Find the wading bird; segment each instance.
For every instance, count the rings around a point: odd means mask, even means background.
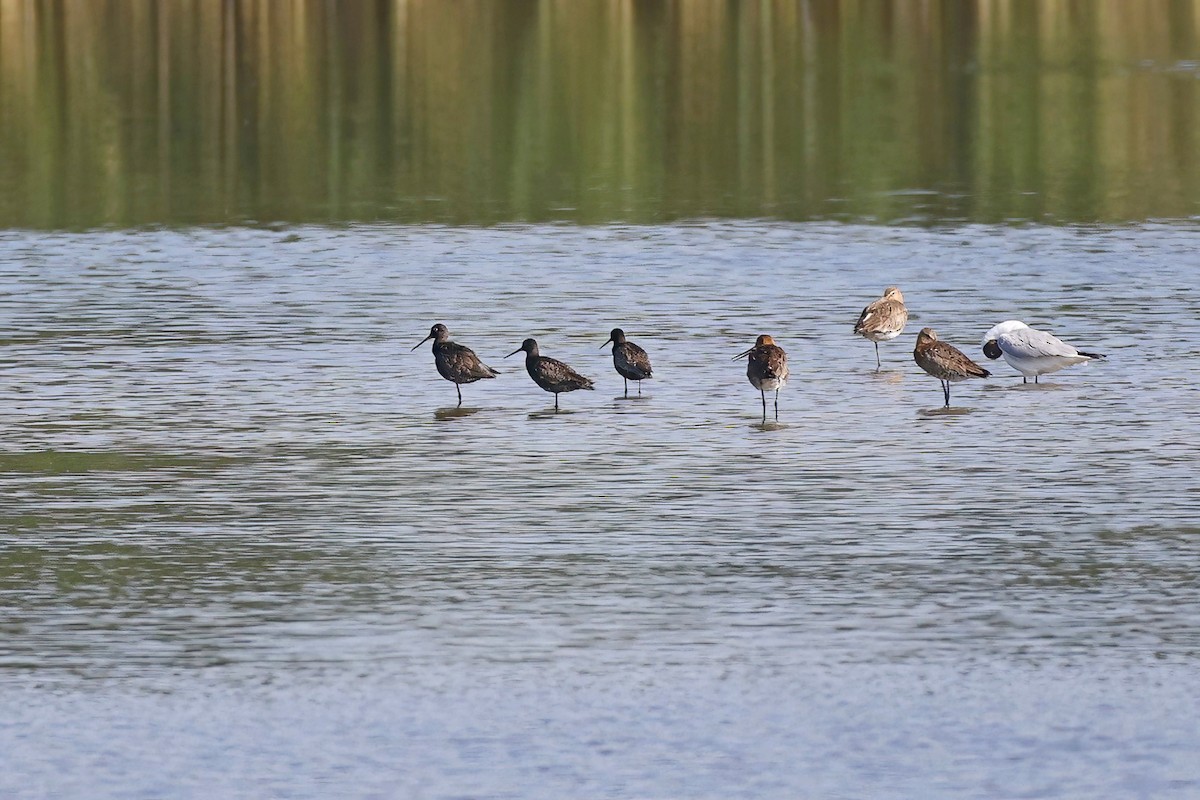
[[[766,418],[766,405],[765,392],[773,390],[775,394],[775,416],[778,420],[778,391],[786,385],[789,373],[786,352],[775,344],[771,336],[761,335],[757,337],[755,346],[734,357],[733,360],[748,356],[747,377],[751,384],[761,392],[764,422]]]
[[[955,347],[938,339],[936,333],[928,326],[919,332],[913,355],[918,366],[941,382],[945,400],[945,408],[950,406],[950,383],[968,379],[988,377],[991,373],[977,364]]]
[[[907,322],[908,314],[901,291],[896,286],[890,286],[885,289],[882,297],[869,304],[862,312],[854,328],[853,332],[875,343],[877,362],[877,372],[881,367],[878,342],[894,339],[902,332]]]
[[[591,380],[579,374],[566,364],[558,360],[540,355],[537,342],[531,338],[526,338],[518,349],[504,357],[506,358],[523,351],[526,353],[525,366],[530,376],[542,389],[555,394],[555,411],[559,408],[558,397],[560,393],[583,389],[592,390],[594,386]]]
[[[650,361],[646,351],[637,345],[627,340],[624,331],[619,328],[613,328],[608,339],[601,348],[613,342],[612,354],[615,369],[625,380],[625,396],[628,397],[628,380],[634,380],[638,382],[638,394],[641,395],[641,381],[653,376]]]
[[[1023,375],[1023,384],[1031,377],[1038,383],[1038,376],[1056,371],[1072,365],[1105,358],[1103,354],[1083,352],[1048,333],[1034,329],[1020,321],[1010,320],[996,325],[985,334],[982,342],[984,354],[994,361],[1002,356],[1007,363]]]
[[[439,323],[432,326],[428,336],[411,349],[414,351],[430,338],[434,340],[432,347],[436,368],[441,376],[455,384],[458,395],[458,406],[462,405],[461,384],[472,383],[478,380],[496,377],[500,373],[482,362],[472,350],[449,340],[449,332],[445,325]]]

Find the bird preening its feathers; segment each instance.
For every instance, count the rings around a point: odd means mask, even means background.
[[[982,341],[983,351],[988,358],[995,360],[1003,357],[1008,364],[1021,373],[1025,382],[1032,376],[1037,383],[1038,376],[1056,371],[1072,365],[1105,358],[1103,354],[1081,351],[1048,333],[1032,328],[1023,322],[1015,320],[1008,320],[995,326],[985,334]]]
[[[775,415],[778,420],[778,391],[786,385],[789,373],[786,352],[776,344],[771,336],[763,334],[757,337],[755,346],[733,357],[736,359],[748,356],[747,377],[751,384],[760,391],[763,407],[763,419],[766,420],[766,406],[765,391],[775,390]]]

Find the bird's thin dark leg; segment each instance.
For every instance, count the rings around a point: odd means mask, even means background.
[[[950,404],[950,386],[949,381],[942,381],[943,386],[945,401],[945,407],[949,408]]]
[[[766,404],[765,397],[765,391],[760,389],[760,394],[762,398],[763,412],[763,419],[765,423],[767,410]]]
[[[1038,380],[1039,376],[1035,375],[1035,384],[1038,384]]]
[[[777,421],[779,414],[778,403],[779,395],[779,391],[780,390],[776,389],[775,394],[775,401],[774,405],[775,411],[775,417]]]
[[[458,393],[458,406],[461,407],[462,403],[461,387],[456,383],[456,390]]]
[[[638,384],[638,394],[640,397],[641,393],[642,382],[639,379]]]
[[[1027,384],[1027,377],[1024,377],[1023,375],[1023,384]]]
[[[555,407],[556,413],[559,409],[559,404],[558,402],[559,398],[559,394],[555,393]]]
[[[628,380],[625,378],[623,378],[624,381],[625,391],[624,395],[627,399],[628,395]]]
[[[881,364],[879,352],[879,347],[878,342],[874,342],[875,346],[877,361],[877,373],[881,368]]]

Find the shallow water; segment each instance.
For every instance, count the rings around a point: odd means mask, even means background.
[[[565,797],[975,797],[1196,796],[1200,789],[1194,704],[1200,647],[1197,367],[1200,311],[1193,289],[1200,232],[1194,226],[894,228],[821,224],[709,223],[664,227],[369,227],[0,234],[0,685],[0,792],[6,797]],[[954,385],[951,413],[941,410],[941,389],[910,361],[915,331],[926,325],[979,360],[982,331],[1014,317],[1110,356],[1027,385],[1001,361],[991,379]],[[792,378],[769,425],[735,355],[768,332],[789,352]],[[463,410],[420,341],[437,321],[504,374],[464,388]],[[528,335],[597,382],[597,391],[562,395],[562,414],[508,354]],[[885,370],[876,374],[872,344],[849,334],[857,312],[891,282],[902,286],[912,315],[905,335],[881,346]],[[601,343],[616,324],[651,353],[656,375],[629,401]]]

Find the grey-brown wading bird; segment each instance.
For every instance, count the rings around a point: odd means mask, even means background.
[[[928,326],[919,332],[913,354],[914,360],[923,370],[941,381],[945,400],[945,408],[950,406],[950,383],[968,379],[988,377],[990,372],[977,364],[955,347],[938,339],[936,333]]]
[[[634,380],[638,382],[638,394],[641,395],[641,381],[653,376],[649,358],[645,350],[637,345],[627,340],[624,331],[619,328],[615,328],[611,331],[609,340],[604,343],[601,348],[613,343],[612,355],[615,369],[625,380],[625,396],[628,397],[628,380]]]
[[[537,342],[531,338],[526,338],[518,349],[505,356],[506,358],[523,351],[526,353],[525,366],[530,376],[542,389],[555,394],[555,411],[559,409],[558,400],[559,393],[583,389],[592,390],[594,386],[591,380],[580,375],[563,362],[548,357],[540,356]]]
[[[441,376],[455,384],[458,395],[458,406],[462,405],[461,384],[471,383],[481,379],[495,378],[499,372],[484,364],[474,352],[465,346],[449,341],[449,332],[445,325],[440,323],[433,325],[428,336],[411,349],[414,351],[430,338],[434,340],[432,347],[436,368]]]
[[[775,415],[778,420],[778,391],[785,386],[789,374],[786,352],[775,344],[771,336],[761,335],[757,337],[755,346],[734,357],[733,361],[742,357],[749,356],[746,374],[751,384],[761,392],[764,422],[766,418],[766,406],[765,391],[775,391]]]
[[[868,305],[862,312],[855,326],[853,332],[875,343],[877,362],[877,372],[881,367],[878,343],[896,338],[903,330],[907,322],[908,314],[901,291],[896,286],[890,286],[885,289],[882,297]]]

